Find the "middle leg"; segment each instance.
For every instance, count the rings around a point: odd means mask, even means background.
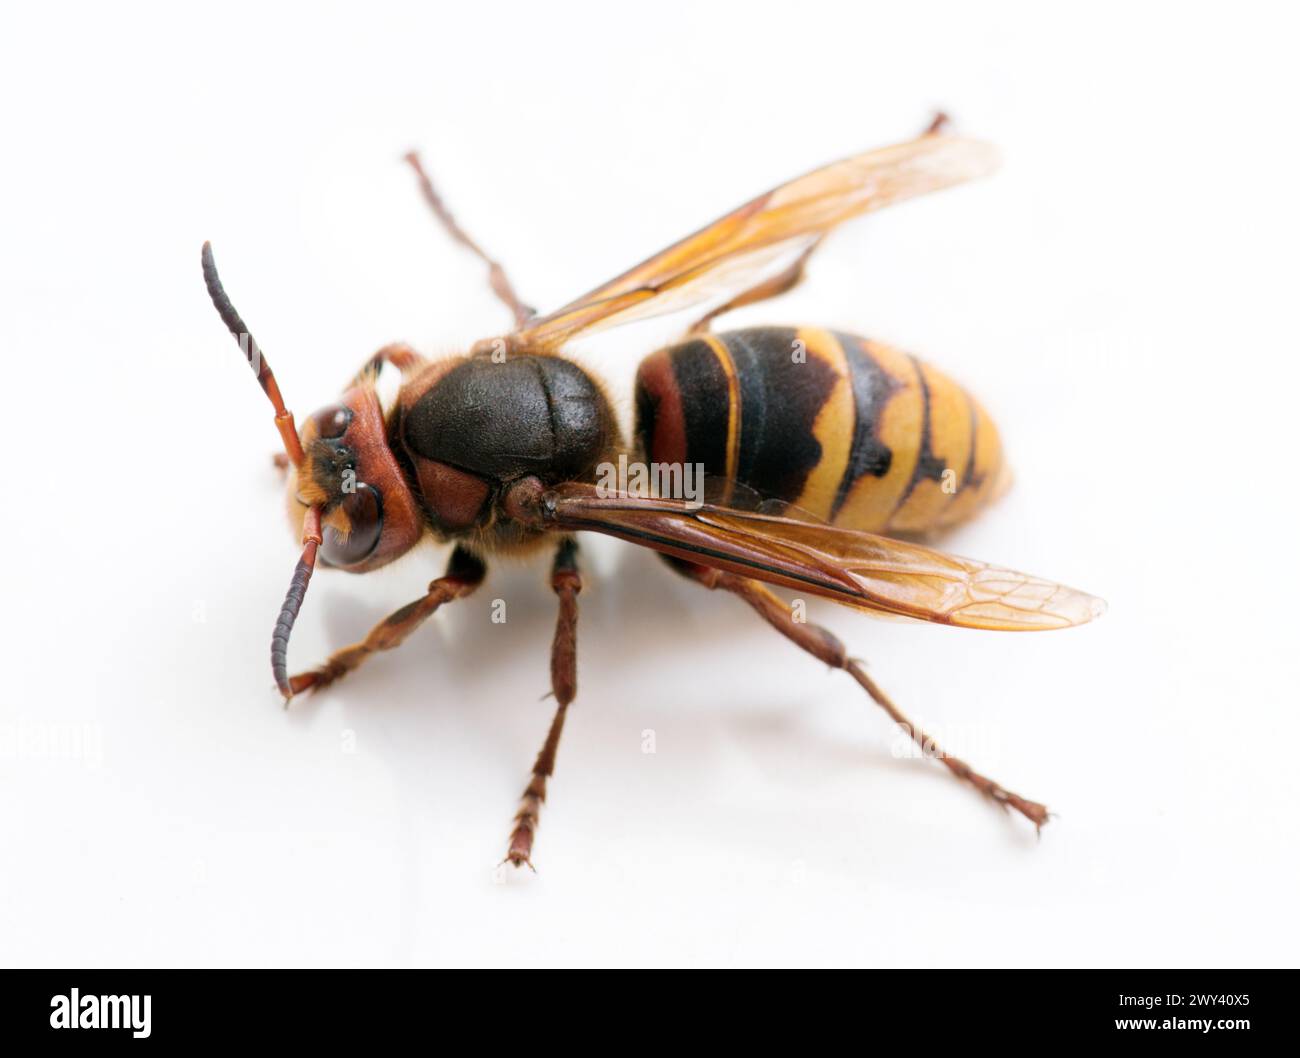
[[[508,307],[514,317],[516,326],[521,327],[535,315],[535,310],[520,299],[501,264],[489,256],[473,238],[461,227],[447,207],[424,168],[418,153],[411,150],[404,159],[414,170],[423,196],[437,218],[452,238],[475,254],[488,268],[489,285],[499,300]]]
[[[506,859],[517,868],[526,864],[532,869],[531,852],[542,805],[545,801],[548,778],[553,774],[558,747],[568,707],[576,694],[576,659],[577,595],[581,589],[581,577],[576,564],[576,543],[569,537],[560,546],[553,564],[551,584],[559,600],[559,611],[552,648],[551,671],[552,689],[558,705],[547,737],[535,761],[529,783],[524,792],[510,837]]]

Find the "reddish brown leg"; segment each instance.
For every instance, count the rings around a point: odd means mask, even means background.
[[[334,652],[324,664],[317,668],[291,677],[290,686],[293,694],[322,689],[359,666],[373,653],[395,648],[428,617],[444,603],[470,594],[482,583],[487,569],[479,558],[458,547],[451,556],[446,573],[430,583],[426,596],[399,609],[377,625],[363,640]]]
[[[820,245],[823,237],[819,237],[789,266],[781,272],[738,294],[723,304],[711,310],[689,327],[688,333],[695,334],[709,331],[713,320],[741,306],[755,304],[788,292],[795,287],[805,278],[807,261]],[[922,136],[936,135],[944,130],[950,123],[948,116],[941,111],[937,111],[932,120],[922,132]]]
[[[831,667],[846,671],[922,749],[926,755],[936,757],[957,777],[964,780],[1005,808],[1013,808],[1040,828],[1050,817],[1045,805],[1022,798],[975,771],[962,760],[945,754],[929,736],[909,720],[866,672],[858,661],[848,657],[845,647],[835,635],[818,625],[795,621],[789,606],[765,586],[756,581],[716,570],[674,562],[673,566],[708,588],[730,591],[745,600],[771,625],[794,643]]]
[[[710,311],[689,327],[688,333],[698,333],[708,331],[713,320],[722,315],[744,305],[754,304],[780,295],[796,287],[804,278],[807,261],[820,245],[823,237],[818,237],[786,270],[738,294],[723,304]]]
[[[417,175],[423,196],[452,238],[470,250],[488,266],[490,284],[495,294],[512,312],[517,326],[521,327],[535,315],[535,310],[526,304],[519,298],[501,265],[490,257],[460,226],[446,206],[423,167],[417,151],[410,151],[405,158]]]
[[[391,364],[397,367],[404,373],[425,363],[425,359],[412,348],[402,343],[395,343],[382,348],[369,358],[363,366],[350,381],[346,388],[350,389],[375,378],[384,364]],[[273,465],[282,472],[287,473],[289,466],[289,459],[283,452],[277,452],[272,455]]]
[[[576,563],[576,545],[571,538],[561,544],[554,561],[551,584],[559,600],[559,611],[552,648],[551,681],[557,708],[547,736],[534,764],[530,781],[523,795],[510,837],[506,859],[516,867],[526,864],[532,869],[531,852],[542,805],[546,800],[547,780],[554,772],[555,760],[568,706],[576,694],[576,662],[577,596],[581,588],[581,578]]]
[[[949,117],[944,111],[936,111],[930,123],[923,132],[921,136],[935,135],[944,131],[951,122]]]
[[[377,351],[356,374],[350,382],[348,388],[354,387],[374,378],[385,364],[391,364],[401,370],[404,374],[413,368],[421,365],[426,362],[422,356],[409,346],[403,343],[395,343],[386,346]]]

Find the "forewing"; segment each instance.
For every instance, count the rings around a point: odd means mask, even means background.
[[[1056,629],[1085,623],[1105,611],[1102,600],[1041,578],[940,552],[914,543],[828,525],[707,504],[694,508],[681,501],[601,494],[594,485],[568,484],[551,491],[543,502],[544,519],[554,528],[595,531],[622,538],[689,561],[819,595],[862,609],[962,627],[1010,631]]]
[[[717,297],[737,293],[776,273],[837,225],[857,215],[987,174],[997,164],[994,149],[982,142],[945,135],[927,135],[913,141],[860,154],[813,171],[760,196],[553,313],[533,321],[515,333],[520,346],[556,348],[577,334],[673,311]]]

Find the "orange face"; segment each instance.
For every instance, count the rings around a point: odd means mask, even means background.
[[[338,403],[323,408],[305,420],[300,435],[304,456],[303,465],[290,475],[288,500],[291,523],[297,532],[309,504],[322,509],[323,540],[320,554],[326,564],[352,572],[365,572],[379,568],[413,548],[426,528],[420,509],[389,446],[381,406],[373,387],[361,386],[348,390]]]

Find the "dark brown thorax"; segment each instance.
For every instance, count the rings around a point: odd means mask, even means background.
[[[483,532],[500,544],[518,541],[519,529],[500,523],[494,505],[507,484],[524,477],[535,477],[547,484],[590,479],[599,463],[612,457],[619,443],[618,430],[608,399],[594,380],[574,362],[551,355],[518,355],[498,360],[487,354],[434,363],[404,384],[390,429],[390,441],[407,467],[434,531],[448,537]]]

